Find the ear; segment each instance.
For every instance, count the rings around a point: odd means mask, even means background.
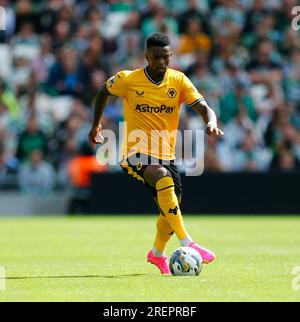
[[[147,61],[148,63],[149,61],[148,52],[146,50],[145,54],[145,58]]]

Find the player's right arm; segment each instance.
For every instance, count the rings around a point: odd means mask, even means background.
[[[102,144],[104,139],[101,135],[101,131],[102,127],[100,123],[103,113],[105,107],[107,103],[108,99],[111,94],[110,93],[107,89],[106,84],[103,84],[103,85],[96,95],[95,100],[94,118],[92,127],[89,133],[89,141],[91,145],[98,144]]]
[[[102,144],[104,140],[101,134],[102,125],[100,124],[104,109],[107,103],[109,96],[111,95],[119,97],[123,97],[126,96],[126,82],[125,84],[126,76],[126,71],[121,71],[114,76],[110,77],[97,93],[95,100],[95,107],[93,124],[91,129],[89,133],[89,141],[91,145]]]

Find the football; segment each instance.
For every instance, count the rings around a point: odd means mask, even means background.
[[[203,261],[201,256],[197,251],[190,247],[181,247],[177,249],[176,249],[170,257],[170,269],[172,273],[172,275],[177,276],[196,276],[200,274],[202,267]]]

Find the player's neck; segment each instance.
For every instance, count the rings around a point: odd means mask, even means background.
[[[165,75],[165,73],[163,76],[159,76],[159,77],[154,75],[154,74],[149,68],[149,66],[146,67],[147,72],[151,78],[152,79],[156,82],[158,83],[159,82],[163,80]]]

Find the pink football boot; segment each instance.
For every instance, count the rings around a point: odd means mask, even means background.
[[[147,256],[147,262],[149,262],[157,266],[161,272],[161,274],[170,275],[172,275],[170,270],[169,267],[169,261],[167,256],[157,257],[155,257],[152,250],[150,250]]]
[[[188,246],[196,250],[201,256],[203,260],[203,262],[207,264],[212,262],[216,257],[216,255],[211,251],[200,246],[196,243],[195,242],[191,242]]]

